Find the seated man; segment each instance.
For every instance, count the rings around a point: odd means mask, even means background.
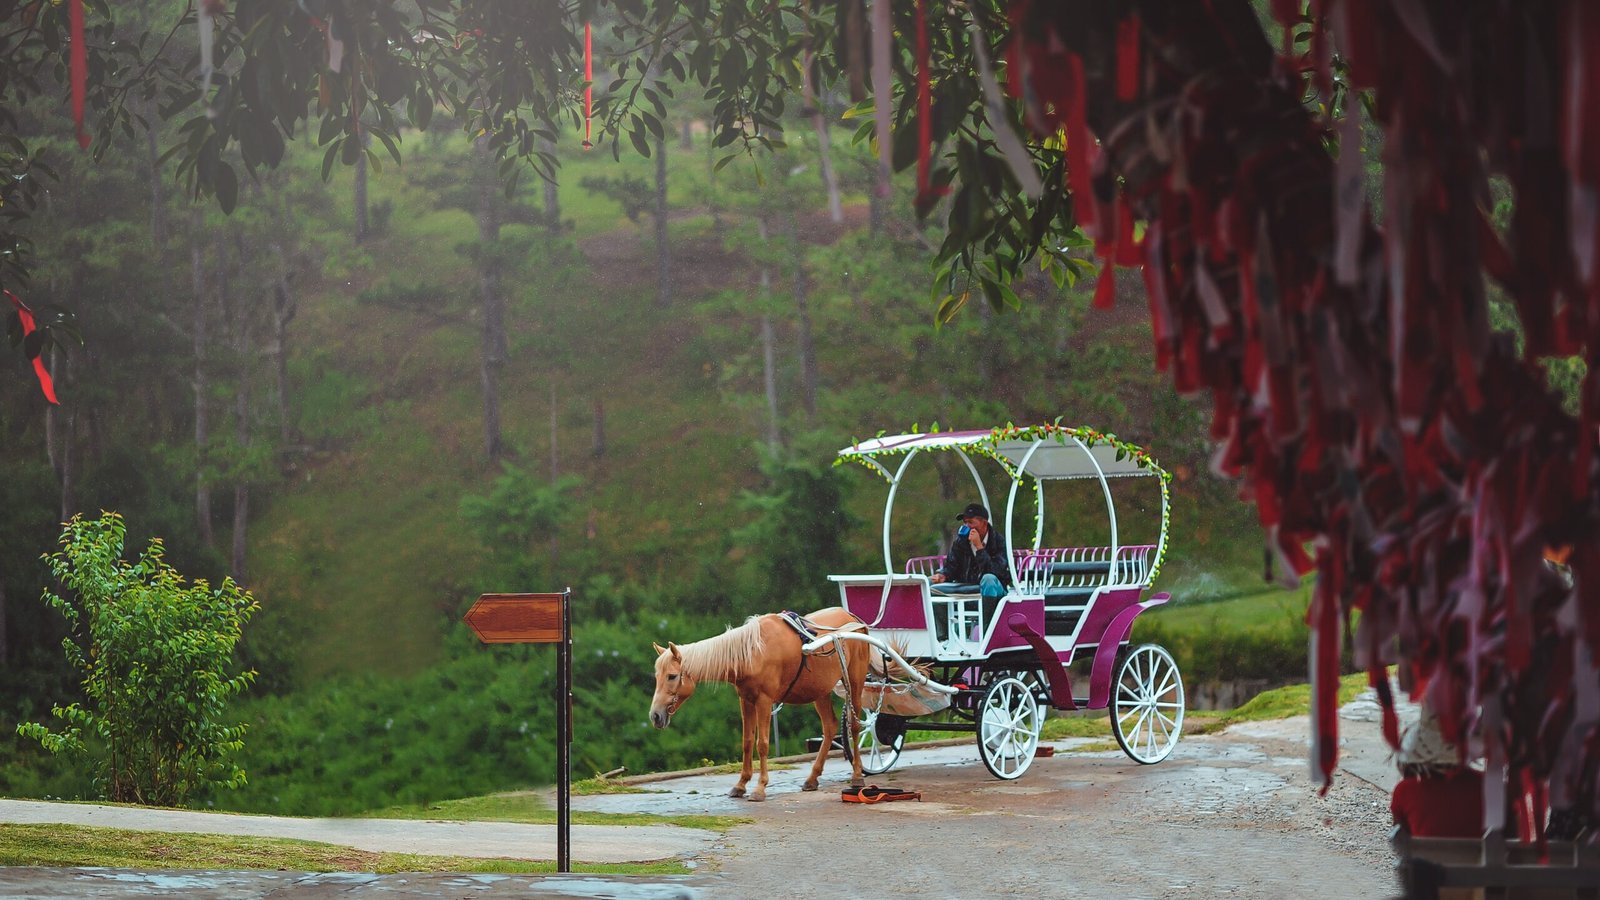
[[[990,523],[987,509],[979,503],[970,503],[956,517],[962,524],[948,552],[943,566],[931,579],[935,593],[946,594],[971,593],[972,586],[976,585],[982,599],[983,620],[985,624],[992,617],[1011,580],[1008,552],[1004,538]],[[944,617],[936,617],[936,635],[941,642],[950,636]]]

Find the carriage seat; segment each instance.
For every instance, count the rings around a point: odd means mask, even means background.
[[[930,591],[935,594],[944,595],[975,595],[980,593],[980,586],[975,583],[958,583],[946,582],[930,585]]]

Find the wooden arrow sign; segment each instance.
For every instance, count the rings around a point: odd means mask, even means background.
[[[464,621],[483,643],[560,643],[563,638],[562,593],[493,593],[481,595],[464,617]]]

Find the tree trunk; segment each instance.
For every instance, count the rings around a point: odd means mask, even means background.
[[[980,292],[976,298],[980,323],[978,342],[980,348],[973,366],[980,385],[988,385],[993,376],[992,357],[992,332],[994,327],[995,311],[988,301],[987,297]]]
[[[550,480],[553,487],[559,479],[560,469],[559,464],[558,395],[553,373],[549,382],[550,404]],[[549,537],[549,551],[551,562],[551,571],[554,575],[559,561],[559,528],[552,528]]]
[[[224,335],[231,349],[229,368],[233,383],[234,464],[233,479],[234,483],[231,536],[230,573],[236,584],[245,584],[247,529],[249,498],[249,467],[246,462],[252,441],[249,418],[250,402],[251,319],[244,298],[233,294],[226,251],[219,253],[218,302],[222,312]],[[246,254],[242,229],[235,221],[229,229],[236,260],[234,272],[242,277]]]
[[[195,399],[194,422],[194,438],[196,454],[196,520],[201,542],[207,548],[215,546],[212,526],[211,492],[206,473],[207,449],[210,437],[209,430],[208,377],[206,367],[206,326],[207,322],[203,250],[197,233],[191,245],[191,270],[194,299],[192,338],[193,342],[194,362],[193,386]]]
[[[366,239],[369,231],[368,208],[368,163],[365,151],[367,140],[366,131],[358,127],[358,132],[363,149],[358,152],[354,175],[354,218],[355,240],[358,244]]]
[[[7,599],[4,579],[5,573],[0,570],[0,669],[9,665],[9,636],[7,624]]]
[[[763,379],[767,412],[767,428],[766,441],[769,448],[776,452],[781,446],[781,435],[779,419],[778,396],[775,369],[776,359],[774,333],[770,314],[764,311],[761,317],[761,335],[763,355]],[[770,280],[768,271],[763,269],[761,274],[763,293],[770,292]]]
[[[235,582],[241,585],[246,584],[246,561],[247,527],[250,488],[247,475],[240,475],[235,483],[232,534],[231,573]],[[240,355],[241,368],[235,395],[235,439],[242,455],[251,444],[248,416],[249,412],[249,392],[248,373],[243,369],[246,357],[242,351]],[[248,330],[241,333],[241,351],[247,346]]]
[[[845,8],[844,23],[845,57],[847,81],[852,102],[858,103],[867,97],[865,78],[867,67],[865,48],[866,31],[863,10],[863,0],[844,0],[843,4]],[[888,90],[885,86],[879,90]]]
[[[281,245],[274,243],[271,248],[278,262],[278,276],[274,291],[273,319],[274,331],[273,349],[275,380],[275,402],[282,448],[290,445],[292,436],[291,417],[288,399],[287,346],[287,327],[297,313],[297,304],[291,291],[287,260]]]
[[[692,129],[694,120],[690,118],[685,118],[682,123],[680,129],[680,148],[686,151],[692,149],[693,145],[693,136]]]
[[[809,308],[808,282],[804,254],[804,245],[801,240],[795,218],[791,215],[789,219],[793,273],[793,287],[801,372],[801,394],[802,406],[809,420],[815,419],[818,384],[817,360],[813,331]]]
[[[869,232],[875,236],[883,234],[886,228],[887,215],[886,211],[887,203],[886,198],[880,196],[878,189],[874,187],[868,191],[869,211]]]
[[[771,318],[771,275],[769,267],[764,263],[759,273],[763,352],[763,379],[767,410],[767,442],[769,447],[776,449],[781,447],[781,433],[779,415],[779,401],[777,384],[775,343]],[[757,220],[758,234],[764,244],[769,238],[767,220],[760,216]]]
[[[813,83],[812,70],[812,54],[808,43],[802,58],[802,103],[805,112],[809,115],[818,140],[821,179],[827,193],[830,217],[835,224],[844,222],[839,185],[832,164],[829,128]]]
[[[548,228],[553,232],[559,232],[561,228],[561,214],[558,184],[552,180],[544,180],[544,212]],[[540,138],[543,151],[553,156],[556,150],[555,145],[552,141]]]
[[[63,469],[63,434],[63,412],[56,404],[47,404],[45,408],[45,435],[47,458],[52,469],[59,479]],[[55,372],[56,349],[52,347],[50,352],[49,365],[50,371]]]
[[[78,511],[79,505],[76,498],[76,483],[79,472],[80,452],[78,436],[79,406],[76,401],[69,400],[69,406],[65,412],[64,433],[62,437],[61,504],[61,521],[67,521]],[[75,381],[76,368],[64,353],[52,347],[52,377],[57,385],[69,386]]]
[[[500,287],[499,233],[500,229],[499,194],[492,151],[486,139],[479,138],[475,149],[478,160],[478,201],[477,222],[479,235],[478,262],[483,319],[481,374],[483,395],[485,453],[488,460],[497,462],[503,453],[498,385],[498,378],[507,353],[504,326],[504,301]]]
[[[671,302],[671,259],[668,234],[667,179],[666,141],[658,138],[656,142],[655,167],[654,225],[658,282],[656,304],[658,308],[667,308]]]
[[[158,257],[165,248],[166,234],[165,202],[159,162],[159,149],[154,116],[146,130],[147,169],[151,201],[150,219],[151,240]]]

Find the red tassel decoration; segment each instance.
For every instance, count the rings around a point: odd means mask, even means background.
[[[72,108],[76,130],[76,137],[81,148],[88,149],[92,140],[84,127],[84,119],[86,84],[86,49],[84,43],[84,16],[82,0],[70,0],[69,9],[70,43],[70,80]]]
[[[582,145],[585,150],[592,148],[592,92],[593,70],[592,39],[592,23],[586,22],[584,26],[584,74],[586,82],[584,93],[584,123],[585,131],[584,140]]]
[[[51,376],[42,359],[36,356],[33,360],[33,366],[40,383],[43,395],[51,404],[60,405],[55,393]],[[12,303],[20,320],[24,337],[36,330],[36,324],[31,311],[17,296],[8,290],[3,293]]]

